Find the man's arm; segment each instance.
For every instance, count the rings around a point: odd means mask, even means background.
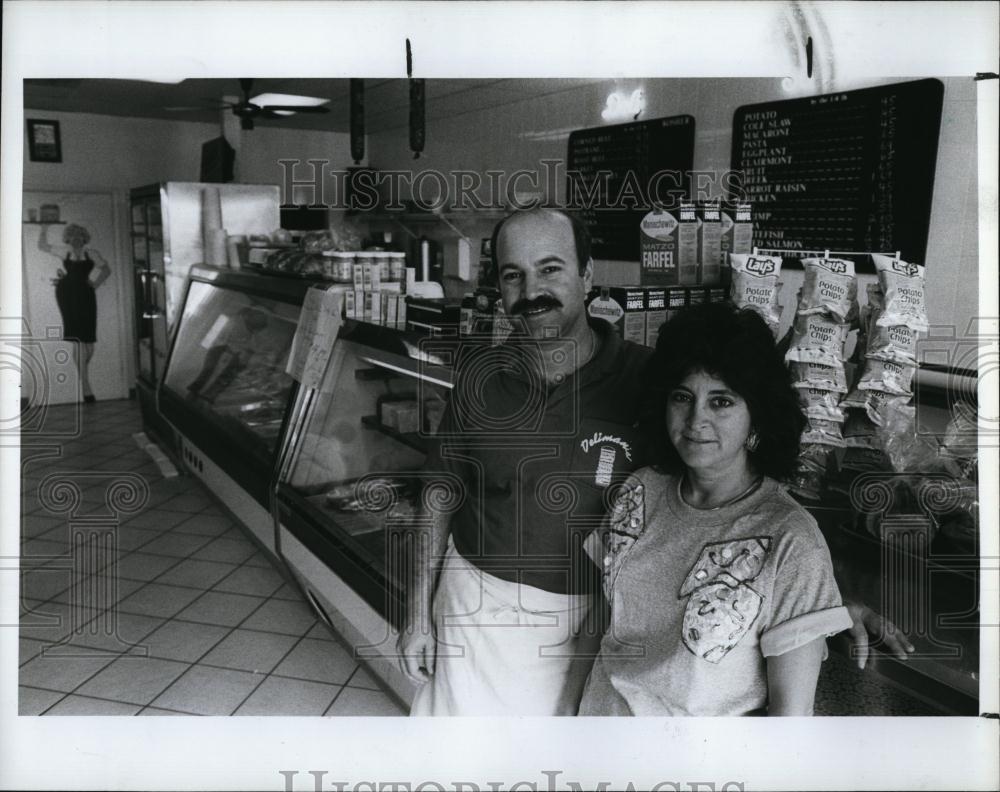
[[[425,683],[435,671],[436,657],[436,638],[433,625],[432,604],[450,532],[450,515],[425,508],[420,520],[413,555],[413,566],[408,572],[405,621],[397,637],[397,648],[401,670],[412,681],[417,684]]]

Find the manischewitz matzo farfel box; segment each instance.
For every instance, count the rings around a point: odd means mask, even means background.
[[[610,322],[624,338],[639,344],[646,344],[646,290],[639,287],[601,287],[591,292],[591,297],[587,309],[590,316]]]
[[[698,268],[699,274],[698,283],[705,285],[715,285],[720,284],[722,259],[721,252],[721,236],[722,232],[721,209],[719,201],[705,201],[698,204]]]
[[[646,287],[646,330],[645,345],[655,348],[660,329],[667,318],[667,289],[663,287]]]
[[[727,273],[729,265],[728,254],[733,253],[750,253],[753,245],[753,222],[752,205],[748,202],[723,202],[721,207],[720,264],[722,273]]]
[[[674,214],[663,209],[656,209],[646,214],[640,223],[640,253],[641,259],[640,278],[642,285],[663,286],[670,286],[679,284],[678,254],[678,222]]]

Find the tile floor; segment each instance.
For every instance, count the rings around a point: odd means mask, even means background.
[[[50,408],[43,423],[49,437],[23,438],[19,713],[25,715],[406,715],[405,710],[374,681],[335,634],[319,622],[299,592],[191,476],[165,477],[131,436],[142,429],[137,401]],[[85,527],[115,535],[118,561],[100,544],[89,544],[75,554],[79,568],[73,569],[71,542]],[[134,495],[140,478],[148,485],[148,502],[140,509]]]

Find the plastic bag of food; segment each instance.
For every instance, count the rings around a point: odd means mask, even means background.
[[[870,357],[865,360],[863,372],[857,386],[859,390],[877,390],[899,395],[912,396],[912,385],[915,369],[913,365],[899,363]]]
[[[333,226],[329,229],[329,233],[333,241],[334,245],[332,249],[340,251],[357,251],[362,250],[363,245],[363,241],[366,235],[365,231],[352,220],[346,219],[341,222]]]
[[[301,242],[301,249],[307,253],[321,253],[324,251],[334,249],[334,241],[329,231],[322,230],[320,231],[312,231],[303,235]]]
[[[797,316],[794,322],[791,342],[785,360],[810,363],[817,363],[828,366],[843,366],[844,356],[844,344],[849,330],[848,325],[834,321],[820,314]]]
[[[799,469],[791,478],[788,483],[789,491],[801,498],[809,500],[821,500],[824,486],[824,478],[821,473],[811,470],[803,470]]]
[[[843,363],[838,360],[835,365],[825,365],[820,363],[792,361],[790,365],[793,381],[793,386],[799,388],[818,388],[837,393],[844,394],[848,393],[847,379]]]
[[[833,391],[810,387],[798,389],[800,399],[806,417],[839,422],[844,422],[846,417],[839,404],[839,395]]]
[[[925,304],[924,267],[886,256],[873,254],[880,287],[884,300],[884,305],[881,314],[876,320],[877,326],[890,326],[905,325],[914,330],[925,332],[929,329]]]
[[[815,471],[819,473],[825,473],[829,468],[832,451],[831,447],[827,445],[809,443],[801,445],[798,460],[798,469],[802,470],[806,469]]]
[[[902,406],[908,403],[912,396],[890,393],[885,391],[872,389],[862,390],[856,387],[842,402],[841,406],[846,409],[857,409],[864,410],[869,419],[878,426],[884,425],[884,419],[883,414],[886,409],[886,405]]]
[[[959,401],[954,406],[951,418],[945,432],[940,450],[941,456],[956,463],[960,470],[963,478],[973,480],[977,478],[978,450],[978,415],[975,407],[964,401]]]
[[[881,451],[881,442],[878,431],[878,427],[870,418],[865,410],[853,409],[847,409],[847,417],[842,430],[846,448],[877,449]]]
[[[804,272],[804,283],[799,295],[797,315],[825,314],[838,322],[846,322],[856,313],[857,284],[853,262],[847,260],[823,258],[807,258],[802,261]]]
[[[730,296],[733,303],[739,308],[748,308],[758,311],[774,332],[780,323],[781,315],[781,308],[778,301],[780,291],[778,280],[780,276],[782,261],[781,257],[746,254],[730,254],[731,277]]]
[[[891,465],[887,456],[881,448],[867,447],[857,447],[849,446],[845,451],[840,463],[840,469],[859,472],[876,471],[886,471],[891,470]]]
[[[845,447],[844,439],[840,422],[807,417],[807,424],[800,441],[803,444],[816,444],[837,447]]]

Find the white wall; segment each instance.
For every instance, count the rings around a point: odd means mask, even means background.
[[[421,159],[414,161],[408,147],[408,130],[404,127],[369,136],[368,152],[372,166],[381,168],[504,170],[509,173],[521,168],[543,172],[542,158],[565,160],[568,135],[574,129],[602,126],[601,111],[611,90],[644,85],[647,103],[644,119],[683,114],[694,115],[696,128],[694,169],[726,170],[730,163],[733,112],[741,105],[789,98],[777,78],[737,79],[693,79],[625,80],[618,86],[613,80],[577,87],[554,94],[436,121],[432,103],[427,106],[426,147]],[[975,82],[970,78],[943,78],[945,92],[926,263],[928,310],[933,324],[957,324],[961,336],[978,305],[978,261]],[[790,271],[784,294],[794,296],[801,276]],[[853,88],[904,80],[873,80]],[[562,197],[564,178],[557,183],[557,199]],[[791,313],[786,309],[786,325]]]

